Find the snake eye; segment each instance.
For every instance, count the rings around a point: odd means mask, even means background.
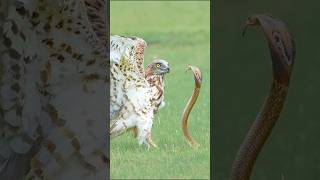
[[[157,66],[155,67],[160,68],[161,65],[159,63],[155,65]]]

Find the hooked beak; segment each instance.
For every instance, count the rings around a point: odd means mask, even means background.
[[[161,68],[160,70],[160,74],[165,74],[170,72],[170,67],[165,67],[167,68]]]
[[[167,73],[170,73],[170,67],[167,67],[166,70]]]

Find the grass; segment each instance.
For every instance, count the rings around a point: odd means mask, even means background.
[[[210,76],[210,57],[209,2],[120,2],[116,2],[111,2],[111,33],[121,35],[131,35],[138,36],[146,40],[148,44],[145,54],[145,65],[149,63],[153,57],[160,57],[168,60],[172,71],[165,78],[166,88],[165,97],[166,105],[155,117],[152,131],[154,140],[160,148],[147,150],[145,146],[139,146],[136,139],[129,133],[116,138],[111,141],[111,179],[209,179],[210,173]],[[191,133],[194,137],[201,145],[199,149],[191,149],[186,142],[183,137],[180,125],[180,115],[191,94],[194,87],[194,83],[191,72],[185,72],[186,66],[189,64],[197,66],[202,70],[203,76],[203,83],[200,95],[198,101],[190,115],[189,124]]]

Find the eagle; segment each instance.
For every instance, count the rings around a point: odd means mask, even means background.
[[[144,144],[149,148],[150,146],[157,147],[157,146],[152,139],[151,132],[154,116],[158,111],[162,107],[165,105],[164,98],[164,75],[170,72],[169,63],[165,60],[156,58],[144,69],[144,51],[148,44],[142,38],[111,35],[110,40],[110,69],[111,73],[110,78],[110,115],[111,119],[110,124],[110,135],[112,139],[128,131],[133,130],[139,144]]]
[[[101,0],[16,0],[4,1],[0,0],[0,7],[0,159],[0,180],[10,179],[14,180],[27,179],[82,179],[86,180],[99,179],[107,179],[109,174],[109,137],[106,127],[108,126],[109,104],[108,94],[109,90],[109,23],[107,1]]]

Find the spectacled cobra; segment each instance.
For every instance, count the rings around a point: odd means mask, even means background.
[[[195,85],[192,96],[190,98],[183,111],[181,120],[182,122],[182,128],[184,136],[188,142],[190,146],[194,147],[198,147],[199,145],[192,137],[189,132],[188,127],[188,118],[191,111],[199,95],[202,82],[202,74],[199,68],[194,66],[189,65],[187,70],[191,70],[193,74],[195,82]]]
[[[236,156],[232,169],[230,180],[249,180],[251,172],[258,155],[272,130],[273,127],[278,119],[286,98],[288,88],[295,57],[295,52],[296,52],[293,38],[287,29],[286,25],[279,19],[267,14],[262,14],[260,15],[254,15],[248,18],[243,34],[244,34],[248,26],[256,26],[260,25],[267,39],[271,56],[273,74],[273,78],[269,94],[266,99],[259,114],[257,116],[245,138]]]

